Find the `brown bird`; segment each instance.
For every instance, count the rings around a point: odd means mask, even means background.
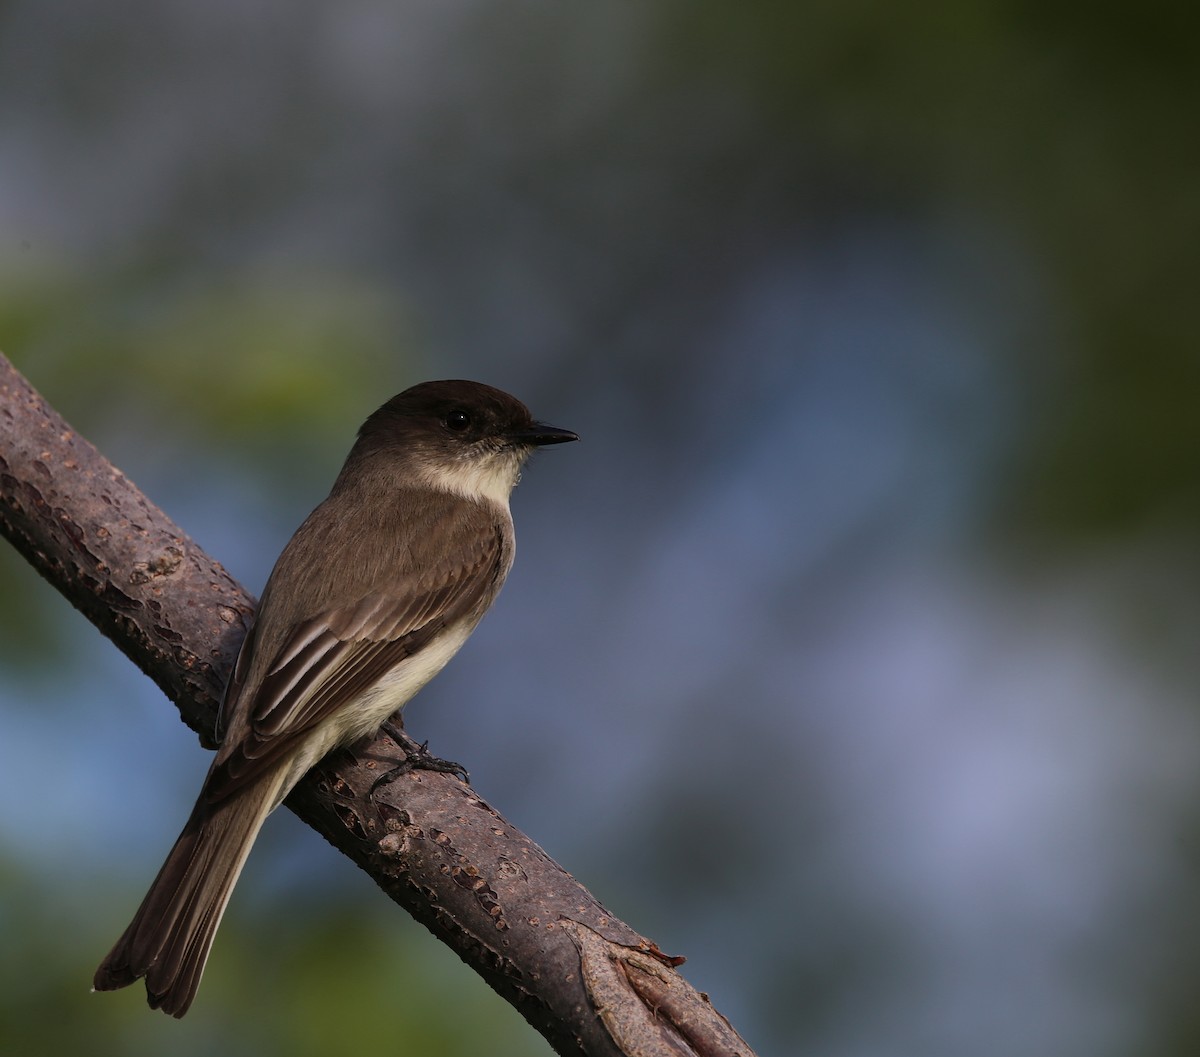
[[[196,993],[220,919],[261,825],[306,772],[328,752],[373,734],[453,657],[494,601],[512,565],[515,545],[508,498],[534,448],[578,439],[575,433],[534,421],[523,403],[501,391],[479,383],[457,380],[422,383],[394,397],[367,419],[327,499],[312,512],[286,546],[271,573],[225,692],[218,728],[224,736],[190,817],[136,914],[94,976],[95,990],[116,990],[144,977],[150,1006],[182,1018]]]

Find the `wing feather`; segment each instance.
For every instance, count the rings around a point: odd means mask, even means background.
[[[331,607],[274,635],[254,627],[239,658],[222,713],[228,732],[205,785],[210,804],[225,799],[294,753],[298,740],[365,693],[393,669],[426,647],[441,629],[465,622],[476,623],[492,600],[511,563],[511,537],[502,521],[493,521],[494,532],[469,534],[474,547],[459,549],[456,562],[448,559],[415,575],[406,576],[402,567],[383,591],[373,590],[347,603]],[[268,641],[279,642],[268,662],[253,653]]]

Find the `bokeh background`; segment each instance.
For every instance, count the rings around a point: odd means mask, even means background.
[[[1200,885],[1197,530],[1200,514],[1199,136],[1193,11],[1153,0],[1117,17],[1031,3],[808,4],[651,0],[637,4],[120,0],[103,4],[0,2],[0,347],[73,423],[254,592],[290,533],[326,491],[363,416],[396,391],[426,377],[474,377],[508,389],[584,441],[538,458],[514,498],[519,560],[501,601],[454,664],[408,709],[409,726],[630,923],[659,942],[764,1056],[1189,1057],[1199,1051]],[[182,1024],[146,1011],[140,991],[90,996],[91,972],[129,917],[188,812],[208,760],[167,701],[6,547],[0,548],[0,1035],[12,1054],[539,1054],[546,1045],[473,975],[286,812],[269,823],[227,914],[198,1002]]]

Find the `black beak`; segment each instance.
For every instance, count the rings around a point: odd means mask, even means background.
[[[511,439],[530,446],[545,446],[579,440],[577,433],[542,423],[535,422],[530,429],[516,431],[511,434]]]

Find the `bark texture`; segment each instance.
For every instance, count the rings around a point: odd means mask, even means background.
[[[450,946],[562,1053],[610,1057],[754,1056],[726,1020],[675,969],[679,963],[607,911],[588,891],[466,785],[450,774],[413,770],[369,796],[374,780],[406,759],[405,749],[383,733],[372,741],[326,758],[287,799],[287,806],[370,875],[386,893]],[[0,530],[22,554],[175,702],[184,720],[209,747],[221,694],[256,601],[91,445],[73,431],[4,357],[0,355]]]

